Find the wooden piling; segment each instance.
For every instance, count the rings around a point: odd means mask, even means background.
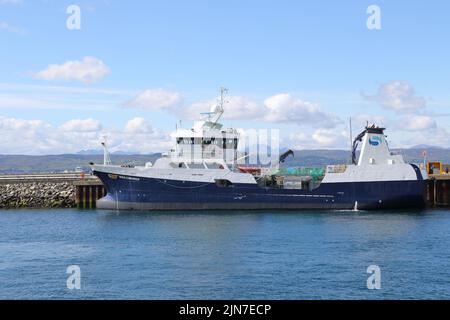
[[[430,178],[427,190],[427,201],[429,206],[434,207],[446,207],[450,206],[450,195],[448,191],[449,186],[450,182],[450,175],[434,175]]]
[[[96,207],[96,201],[106,195],[106,191],[103,185],[100,180],[89,181],[83,180],[74,182],[76,190],[76,204],[78,208],[83,209],[92,209]]]

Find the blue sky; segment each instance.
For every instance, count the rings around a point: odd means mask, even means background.
[[[210,1],[124,1],[0,0],[0,153],[57,153],[96,148],[103,134],[109,135],[113,149],[144,152],[162,151],[171,145],[165,142],[180,118],[187,127],[199,111],[207,111],[214,100],[221,85],[230,89],[230,103],[227,107],[226,124],[244,128],[276,128],[280,130],[283,145],[301,148],[348,148],[348,117],[354,117],[354,131],[359,130],[367,119],[388,126],[391,145],[405,147],[424,143],[450,147],[450,127],[448,123],[450,111],[450,47],[448,39],[450,32],[450,3],[446,1]],[[66,8],[73,3],[81,8],[81,30],[68,30]],[[369,30],[366,25],[368,5],[377,5],[381,11],[381,30]],[[92,81],[82,77],[87,74],[93,77]]]

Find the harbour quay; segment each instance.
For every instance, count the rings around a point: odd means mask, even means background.
[[[86,208],[95,208],[96,200],[102,197],[106,193],[102,184],[96,177],[83,173],[38,173],[36,174],[6,174],[0,175],[0,208],[6,209],[23,208],[71,208],[75,207]]]
[[[0,208],[10,209],[19,208],[72,208],[76,207],[84,209],[95,208],[97,199],[100,199],[106,195],[106,190],[100,180],[93,175],[80,173],[41,173],[39,174],[6,174],[0,175]],[[433,174],[430,172],[425,198],[429,207],[450,207],[450,174],[440,170]]]
[[[428,161],[422,166],[426,169],[428,177],[428,184],[426,192],[426,199],[429,207],[450,207],[450,194],[449,190],[450,184],[450,164],[445,164],[440,161]]]
[[[429,177],[427,192],[427,202],[430,207],[450,207],[450,174],[442,174],[440,175],[433,175]]]

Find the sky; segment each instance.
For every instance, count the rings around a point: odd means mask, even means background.
[[[0,154],[50,154],[71,153],[88,149],[99,149],[103,136],[107,136],[111,151],[123,151],[145,153],[165,151],[171,147],[170,134],[181,119],[183,127],[188,127],[215,104],[221,85],[229,89],[223,124],[244,129],[277,129],[280,133],[280,146],[299,149],[349,149],[349,118],[352,118],[353,136],[362,130],[367,121],[385,127],[391,147],[408,147],[424,144],[450,148],[450,21],[450,1],[415,1],[348,0],[344,1],[252,0],[207,1],[139,0],[0,0]]]

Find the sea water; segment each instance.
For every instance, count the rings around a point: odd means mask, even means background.
[[[425,299],[450,299],[450,210],[366,212],[360,211],[229,211],[165,212],[130,212],[83,210],[0,210],[0,299]],[[367,281],[376,276],[380,289],[371,289]],[[373,274],[374,266],[379,268],[379,274]]]

